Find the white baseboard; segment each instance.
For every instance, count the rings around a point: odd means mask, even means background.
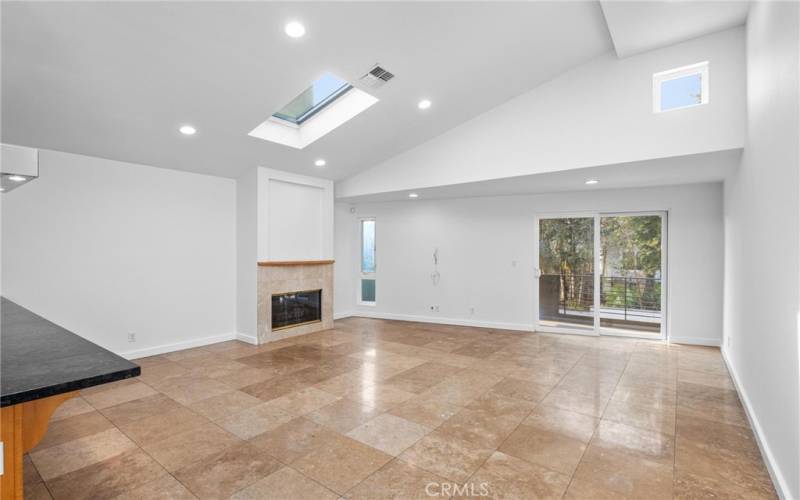
[[[527,324],[509,323],[461,319],[453,318],[443,318],[402,314],[376,312],[370,311],[357,311],[349,314],[350,316],[403,321],[462,326],[499,329],[532,332],[534,326]]]
[[[356,315],[355,314],[355,313],[351,311],[346,311],[348,312],[334,312],[333,316],[334,320],[342,319]]]
[[[119,355],[127,359],[135,359],[187,349],[237,339],[237,333],[233,332],[219,335],[206,337],[152,347],[124,352]]]
[[[258,345],[258,341],[256,337],[251,335],[249,335],[242,333],[236,333],[235,336],[236,340],[237,340],[248,343],[254,345]]]
[[[671,343],[693,345],[705,346],[714,347],[720,347],[721,343],[721,340],[716,338],[705,338],[683,337],[676,337],[672,336],[667,340]]]
[[[787,483],[785,478],[778,467],[770,447],[764,437],[763,429],[753,409],[747,393],[741,384],[736,370],[730,360],[726,349],[722,349],[722,357],[727,367],[740,398],[762,455],[765,461],[769,473],[779,498],[786,500],[791,499],[791,491]]]

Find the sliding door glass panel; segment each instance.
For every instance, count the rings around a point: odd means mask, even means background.
[[[539,324],[545,327],[594,330],[594,217],[575,217],[573,218],[545,218],[539,220]]]
[[[600,216],[600,326],[604,329],[617,329],[660,335],[662,320],[662,215],[624,215],[620,216]]]

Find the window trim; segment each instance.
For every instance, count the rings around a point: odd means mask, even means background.
[[[377,222],[375,217],[362,217],[358,218],[359,246],[357,265],[357,277],[358,285],[356,288],[356,303],[360,306],[364,306],[373,307],[377,305],[377,287],[374,301],[364,301],[362,298],[362,279],[373,279],[377,283]],[[364,272],[362,266],[364,237],[363,224],[366,221],[371,221],[375,223],[375,243],[374,247],[375,255],[375,270],[372,272]]]
[[[709,100],[709,61],[701,62],[656,73],[653,74],[653,113],[661,113],[692,108],[703,105],[708,104]],[[698,74],[700,75],[701,83],[701,99],[699,103],[665,109],[661,109],[661,88],[663,83],[672,80]]]

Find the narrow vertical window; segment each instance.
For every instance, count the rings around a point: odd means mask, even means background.
[[[360,228],[361,236],[360,282],[360,302],[363,304],[374,305],[376,301],[376,224],[374,219],[362,219]]]

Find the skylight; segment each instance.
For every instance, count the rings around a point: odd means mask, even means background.
[[[309,87],[282,108],[273,114],[274,117],[299,125],[321,110],[352,88],[349,83],[336,77],[329,73],[326,73]]]
[[[706,104],[708,100],[708,63],[704,62],[659,73],[653,74],[654,112],[660,112]]]

